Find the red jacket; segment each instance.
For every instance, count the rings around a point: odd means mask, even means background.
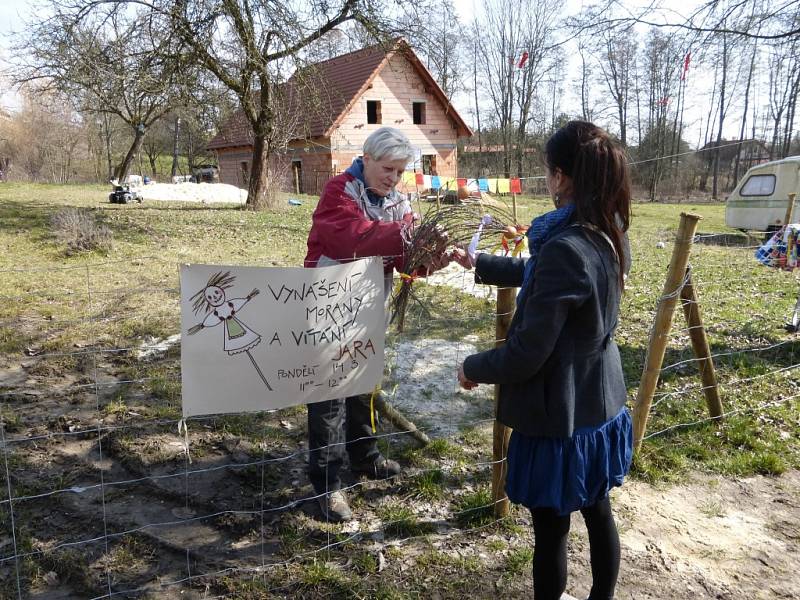
[[[391,272],[392,268],[402,269],[405,244],[404,237],[413,217],[411,207],[406,197],[394,191],[386,198],[382,206],[375,206],[369,202],[364,184],[351,174],[345,172],[330,179],[326,184],[312,218],[312,226],[307,240],[308,250],[304,263],[306,267],[315,267],[323,257],[339,262],[355,258],[384,256],[384,272]]]

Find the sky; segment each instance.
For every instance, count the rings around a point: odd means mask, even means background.
[[[714,78],[693,66],[689,73],[686,111],[684,117],[687,124],[687,133],[685,137],[692,147],[696,146],[701,134],[701,124],[707,117],[710,88]],[[38,4],[37,0],[0,0],[0,66],[8,53],[11,33],[24,27],[25,19],[31,14]],[[564,94],[561,107],[563,111],[573,114],[580,112],[580,104],[574,84],[575,74],[579,72],[579,66],[577,62],[577,48],[565,50],[564,55],[572,58],[563,65],[561,72]],[[480,13],[480,0],[452,0],[462,23],[469,23],[476,13]],[[664,0],[661,5],[673,14],[675,20],[698,5],[700,0]],[[454,96],[453,101],[456,108],[469,123],[472,118],[472,94],[461,93]],[[0,82],[0,108],[14,111],[19,105],[18,95]],[[724,131],[725,137],[732,138],[738,137],[738,122],[739,116],[735,107]],[[609,105],[608,99],[603,97],[604,91],[600,85],[596,83],[592,86],[591,92],[595,103]],[[583,0],[566,0],[566,13],[573,14],[579,12],[583,5]],[[641,3],[637,0],[634,0],[627,5],[634,8]],[[606,124],[598,119],[598,124]]]
[[[9,35],[15,30],[17,30],[24,25],[24,18],[35,4],[29,0],[0,0],[0,65],[2,65],[8,55]],[[4,82],[0,81],[0,108],[7,110],[12,110],[18,107],[19,103],[17,96],[13,91],[9,91],[7,86]]]

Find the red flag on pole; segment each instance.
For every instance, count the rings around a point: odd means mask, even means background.
[[[516,194],[522,194],[521,180],[518,178],[512,178],[510,182],[510,189],[511,193]]]
[[[683,72],[682,70],[681,80],[685,80],[689,67],[691,58],[691,53],[687,52],[684,59]]]
[[[525,50],[522,54],[518,64],[518,68],[523,68],[528,59],[529,55],[530,54],[526,51]]]

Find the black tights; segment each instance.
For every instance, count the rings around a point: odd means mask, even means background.
[[[531,510],[535,537],[535,545],[533,559],[534,600],[558,600],[566,589],[567,573],[567,540],[570,527],[570,515],[561,516],[552,508],[536,508]],[[620,556],[620,545],[619,538],[608,495],[594,505],[580,510],[588,530],[590,549],[590,558],[593,583],[589,600],[612,600],[619,570]]]

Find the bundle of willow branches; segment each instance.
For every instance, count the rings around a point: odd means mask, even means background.
[[[493,206],[489,207],[476,204],[445,205],[429,210],[414,229],[406,251],[404,269],[401,275],[401,284],[392,301],[391,312],[391,322],[397,321],[397,331],[403,331],[406,310],[411,296],[415,297],[412,290],[413,281],[420,276],[425,276],[430,266],[439,262],[449,246],[467,247],[481,224],[483,217],[488,214],[492,217],[489,223],[484,222],[479,248],[485,249],[496,246],[510,227],[516,227],[512,215],[503,208]]]

